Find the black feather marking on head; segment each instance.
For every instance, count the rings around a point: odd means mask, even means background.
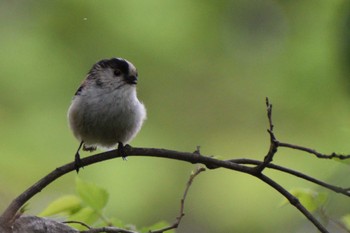
[[[97,68],[97,67],[104,68],[110,68],[113,70],[120,70],[123,74],[128,75],[129,73],[129,66],[128,62],[123,59],[117,58],[113,58],[109,59],[104,59],[100,61],[95,64],[91,71]]]

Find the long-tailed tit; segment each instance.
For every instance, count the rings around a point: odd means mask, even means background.
[[[68,111],[68,115],[69,125],[74,135],[80,142],[80,144],[75,156],[75,164],[77,172],[81,166],[79,151],[83,145],[84,151],[91,151],[95,150],[97,146],[109,148],[115,146],[118,142],[118,150],[123,154],[124,145],[134,138],[139,131],[146,117],[146,110],[144,106],[137,98],[136,89],[138,74],[134,65],[125,59],[119,58],[111,58],[102,60],[93,65],[86,78],[76,92]]]

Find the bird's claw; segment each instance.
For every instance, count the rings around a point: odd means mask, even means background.
[[[83,168],[82,163],[79,152],[78,151],[75,155],[75,157],[74,166],[77,173],[78,173],[80,168]]]
[[[126,144],[124,147],[123,143],[119,142],[118,145],[118,150],[119,156],[120,154],[123,160],[127,160],[127,156],[126,149],[130,147],[130,145]]]

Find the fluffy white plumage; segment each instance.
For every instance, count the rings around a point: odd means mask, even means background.
[[[88,150],[94,150],[96,146],[111,148],[118,143],[125,144],[134,138],[139,131],[146,117],[146,110],[143,104],[138,100],[136,92],[137,76],[137,71],[133,64],[121,58],[113,58],[99,61],[92,67],[87,76],[77,91],[68,110],[68,115],[69,125],[72,130],[75,137],[84,145],[83,149]]]

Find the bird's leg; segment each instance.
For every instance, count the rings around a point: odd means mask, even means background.
[[[84,142],[82,140],[75,155],[75,159],[74,163],[75,169],[78,174],[80,167],[82,167],[81,162],[81,160],[79,152],[81,148],[82,147]]]
[[[118,152],[121,156],[123,160],[128,160],[126,159],[127,155],[125,149],[125,147],[129,146],[128,144],[124,146],[122,142],[118,142]]]

